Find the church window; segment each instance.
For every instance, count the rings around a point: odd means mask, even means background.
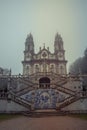
[[[31,55],[28,53],[27,52],[26,57],[27,59],[31,59]]]
[[[30,49],[31,52],[33,50],[33,46],[31,44]]]
[[[29,70],[29,66],[26,66],[26,69]]]
[[[39,72],[39,65],[35,65],[35,72]]]
[[[76,86],[74,86],[74,89],[76,89]]]
[[[43,72],[47,72],[47,65],[44,61],[43,66]]]
[[[82,86],[77,87],[80,89],[81,87]]]
[[[38,66],[39,65],[36,65],[36,69]]]
[[[60,66],[60,71],[62,75],[64,70],[63,66]]]
[[[29,66],[27,64],[26,69],[26,74],[29,74]]]
[[[51,72],[54,72],[54,65],[51,65]]]

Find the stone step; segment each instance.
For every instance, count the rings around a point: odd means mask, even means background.
[[[31,112],[33,111],[29,112],[22,113],[23,115],[31,117],[42,117],[55,116],[62,116],[66,115],[66,112],[62,111],[37,111],[39,112],[35,111]]]

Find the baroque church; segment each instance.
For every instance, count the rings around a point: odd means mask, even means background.
[[[8,75],[0,75],[0,113],[17,113],[24,112],[29,114],[37,112],[37,110],[55,110],[56,114],[60,112],[75,113],[87,113],[87,93],[83,88],[83,84],[82,80],[84,76],[85,75],[75,75],[67,74],[67,61],[65,58],[65,53],[63,40],[60,34],[57,33],[54,40],[54,50],[53,54],[49,49],[49,46],[47,49],[44,44],[43,48],[40,47],[38,53],[35,53],[34,42],[32,34],[30,33],[27,37],[25,43],[24,56],[24,60],[22,61],[23,69],[23,74],[15,75],[11,75],[11,73]]]
[[[54,72],[55,73],[60,74],[62,75],[67,73],[66,66],[67,61],[65,59],[65,50],[64,50],[62,37],[57,33],[55,37],[54,46],[54,53],[51,53],[49,49],[49,46],[46,50],[45,45],[41,50],[41,46],[38,53],[36,55],[34,49],[34,45],[33,36],[31,34],[27,36],[25,44],[24,59],[23,63],[22,61],[23,65],[23,75],[31,75],[31,74],[39,72],[46,73]]]

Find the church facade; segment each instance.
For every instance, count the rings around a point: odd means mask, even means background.
[[[64,43],[63,42],[61,35],[57,33],[54,40],[54,53],[50,52],[49,48],[45,48],[45,43],[42,49],[40,46],[38,53],[35,53],[34,42],[32,34],[28,35],[25,42],[24,59],[22,62],[23,68],[23,75],[11,75],[11,73],[8,75],[0,75],[0,113],[10,113],[27,112],[27,111],[31,113],[32,111],[34,112],[37,110],[51,109],[56,111],[57,112],[63,111],[63,112],[84,113],[82,112],[87,113],[87,92],[83,90],[82,78],[85,76],[79,75],[73,75],[67,74],[67,61],[65,57]]]
[[[63,75],[64,73],[64,75],[67,74],[66,65],[67,61],[65,59],[65,50],[64,50],[62,37],[57,33],[55,37],[54,46],[54,53],[51,53],[49,49],[49,46],[46,50],[45,45],[41,50],[41,46],[38,53],[36,54],[35,55],[34,47],[34,43],[32,34],[28,35],[26,39],[25,45],[24,56],[24,61],[22,62],[23,66],[23,75],[30,75],[38,72],[47,73],[52,72]]]

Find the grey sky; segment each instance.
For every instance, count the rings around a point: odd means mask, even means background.
[[[43,47],[44,42],[47,48],[49,46],[51,51],[53,51],[54,39],[56,32],[60,33],[63,39],[64,43],[64,47],[66,51],[66,58],[68,61],[68,66],[78,57],[83,55],[84,50],[87,46],[87,0],[0,0],[0,67],[9,68],[11,68],[14,75],[15,74],[22,73],[22,66],[21,62],[23,59],[24,44],[27,34],[32,33],[33,35],[35,46],[35,51],[37,52],[39,48],[39,46]]]

